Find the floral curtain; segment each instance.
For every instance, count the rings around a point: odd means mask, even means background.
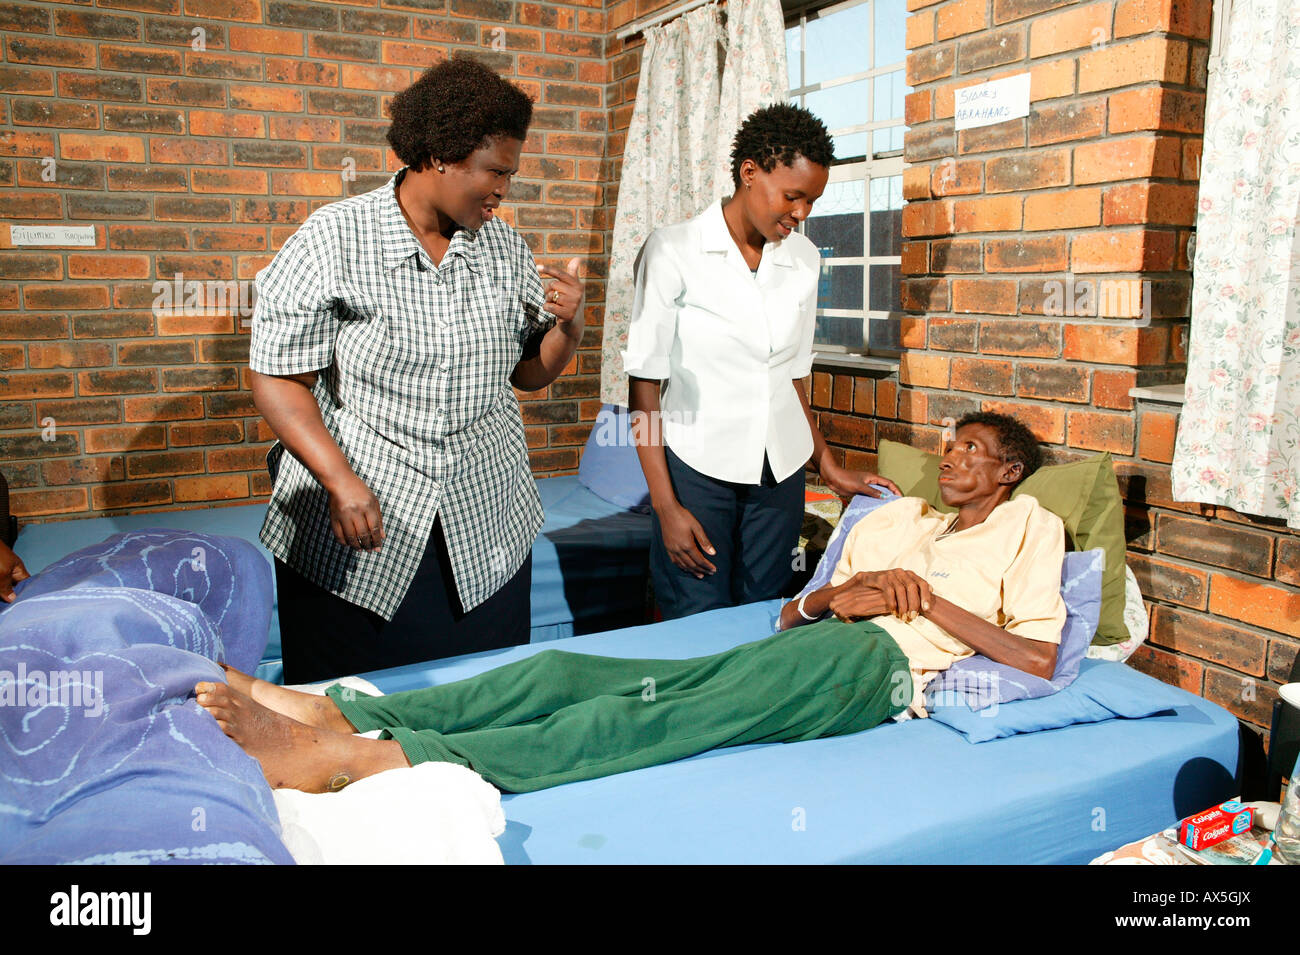
[[[1300,527],[1300,233],[1296,232],[1300,203],[1300,5],[1293,0],[1234,0],[1219,65],[1209,79],[1201,170],[1186,398],[1180,421],[1172,470],[1174,498],[1227,506],[1246,513],[1285,519],[1290,527]]]
[[[784,25],[779,0],[733,0],[725,34],[720,19],[721,4],[707,4],[646,32],[637,96],[624,150],[610,260],[603,334],[601,401],[626,407],[627,383],[620,355],[626,345],[628,320],[633,298],[633,267],[638,252],[653,229],[693,217],[718,198],[731,194],[729,147],[741,120],[757,107],[784,95],[786,79]]]

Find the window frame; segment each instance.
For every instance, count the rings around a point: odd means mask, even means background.
[[[896,356],[902,351],[899,342],[903,312],[887,310],[871,309],[871,266],[892,265],[901,267],[901,229],[899,237],[900,255],[871,255],[871,182],[878,179],[901,178],[906,167],[902,149],[873,152],[874,138],[881,131],[907,127],[903,117],[892,117],[887,120],[871,120],[830,130],[833,135],[841,137],[866,133],[866,155],[837,159],[832,168],[829,182],[861,181],[863,191],[863,248],[861,256],[828,257],[825,264],[833,266],[859,266],[862,270],[862,307],[857,309],[817,309],[817,317],[860,319],[863,344],[859,347],[815,340],[814,346],[821,355],[844,357],[880,355]],[[859,6],[873,6],[863,47],[874,57],[876,0],[823,0],[787,9],[785,30],[800,28],[798,76],[800,85],[786,89],[787,100],[803,106],[809,94],[868,79],[865,117],[874,116],[877,79],[905,69],[906,50],[902,59],[824,81],[809,83],[805,81],[807,23]],[[871,330],[873,322],[893,322],[892,334],[881,335],[873,348]],[[805,222],[799,230],[806,234],[807,227]]]

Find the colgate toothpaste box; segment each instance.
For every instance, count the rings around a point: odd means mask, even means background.
[[[1224,841],[1237,835],[1251,830],[1253,823],[1253,810],[1236,800],[1232,800],[1184,819],[1179,826],[1179,841],[1194,850],[1200,850]]]

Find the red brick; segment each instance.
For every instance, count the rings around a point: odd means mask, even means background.
[[[987,0],[953,0],[938,11],[934,33],[934,37],[939,41],[944,41],[954,37],[983,30],[987,24]]]
[[[1263,727],[1270,726],[1273,705],[1278,697],[1275,689],[1266,682],[1259,682],[1247,676],[1207,666],[1205,674],[1204,698],[1225,708],[1241,719]]]
[[[1188,133],[1201,133],[1204,126],[1205,94],[1196,92],[1147,87],[1119,92],[1109,96],[1109,109],[1108,130],[1113,134],[1147,130],[1164,130]]]
[[[127,476],[132,479],[171,476],[185,474],[196,474],[204,472],[203,452],[166,451],[158,454],[131,454],[126,457]]]
[[[991,239],[985,241],[984,259],[986,270],[990,272],[1054,272],[1066,269],[1068,260],[1067,254],[1068,240],[1064,235],[1037,238]]]
[[[1136,373],[1129,371],[1108,371],[1098,370],[1093,373],[1093,402],[1096,407],[1118,410],[1130,410],[1133,406],[1133,400],[1129,395],[1129,391],[1136,386]]]
[[[1004,414],[1018,418],[1032,431],[1039,441],[1048,444],[1061,444],[1065,437],[1065,413],[1061,409],[1042,405],[995,401],[983,401],[981,410]]]
[[[1103,211],[1103,224],[1108,225],[1150,224],[1194,226],[1196,219],[1197,186],[1146,182],[1116,186],[1106,190]]]
[[[197,502],[245,498],[249,496],[249,487],[248,474],[227,474],[211,476],[178,478],[174,481],[174,493],[176,502]]]
[[[975,392],[982,394],[1008,396],[1014,394],[1014,367],[1011,362],[962,358],[952,358],[951,363],[951,389],[957,391]]]
[[[22,518],[79,512],[87,509],[87,493],[83,487],[57,490],[19,491],[11,491],[10,508],[15,516]]]
[[[1122,43],[1112,43],[1102,49],[1082,54],[1079,60],[1078,92],[1108,89],[1150,82],[1181,84],[1185,82],[1188,74],[1188,47],[1186,41],[1157,36],[1153,36]]]
[[[995,193],[1047,188],[1069,184],[1071,155],[1068,149],[1040,150],[987,160],[985,167],[985,192]]]
[[[1265,578],[1270,576],[1273,557],[1273,539],[1270,535],[1232,526],[1222,521],[1210,522],[1161,514],[1158,525],[1157,549],[1162,553]]]
[[[1034,20],[1030,26],[1030,58],[1037,58],[1092,45],[1093,47],[1110,39],[1112,4],[1105,2],[1092,4]]]
[[[949,359],[943,356],[921,354],[909,352],[901,355],[899,371],[899,384],[923,387],[944,388],[948,386],[949,374]]]
[[[203,445],[231,444],[243,440],[243,426],[239,421],[223,421],[198,424],[169,425],[169,442],[172,447],[185,447]]]
[[[1277,586],[1237,579],[1223,574],[1214,573],[1210,583],[1210,611],[1223,617],[1286,634],[1293,637],[1300,637],[1300,593]]]
[[[1101,216],[1102,192],[1100,188],[1074,187],[1064,191],[1029,195],[1024,200],[1024,227],[1026,231],[1082,228],[1099,225]]]
[[[112,510],[171,503],[171,489],[168,481],[146,481],[144,482],[128,482],[91,488],[92,507],[96,510]]]
[[[7,399],[69,397],[73,396],[73,381],[71,375],[63,373],[17,373],[0,376],[0,398]]]
[[[1137,229],[1109,230],[1075,236],[1070,247],[1070,269],[1077,273],[1110,272],[1161,272],[1172,270],[1176,249],[1176,236],[1172,232]]]
[[[1135,669],[1168,684],[1175,686],[1197,695],[1201,693],[1205,665],[1144,644],[1138,647],[1127,663]]]
[[[1139,456],[1145,459],[1166,463],[1172,462],[1178,415],[1153,411],[1146,411],[1142,413],[1139,441]]]
[[[952,284],[952,311],[962,313],[975,313],[1013,315],[1017,313],[1017,282],[1010,280],[984,279],[953,279]]]
[[[1129,415],[1076,411],[1068,415],[1068,442],[1069,446],[1098,451],[1108,451],[1113,454],[1132,455],[1134,447],[1134,421]]]
[[[979,334],[980,350],[986,353],[1032,357],[1055,357],[1061,354],[1062,342],[1061,326],[1056,323],[1042,323],[1006,320],[981,323]]]
[[[952,224],[950,228],[927,234],[945,234],[951,232],[986,232],[1019,230],[1022,225],[1022,199],[1017,196],[997,196],[985,198],[952,201]],[[904,208],[904,218],[908,209]]]
[[[1089,183],[1152,178],[1178,178],[1181,167],[1181,142],[1177,139],[1169,136],[1139,137],[1110,139],[1078,146],[1074,150],[1074,181],[1076,185]]]
[[[930,181],[931,193],[936,196],[976,194],[980,192],[982,187],[982,162],[977,160],[973,161],[956,161],[945,159],[933,166]]]
[[[1277,545],[1277,557],[1275,577],[1280,582],[1300,587],[1300,540],[1293,538],[1279,538]]]
[[[1166,601],[1202,610],[1206,608],[1206,594],[1209,587],[1207,572],[1195,568],[1182,566],[1152,557],[1130,554],[1127,562],[1138,582],[1143,595],[1151,599]]]
[[[1032,109],[1029,117],[1028,132],[1030,147],[1097,137],[1105,133],[1107,104],[1103,97],[1085,101],[1073,101],[1057,106],[1045,106]]]
[[[1156,32],[1170,33],[1205,40],[1210,39],[1212,0],[1120,0],[1116,7],[1114,29],[1117,37]]]
[[[1080,403],[1089,401],[1089,377],[1088,370],[1079,366],[1056,364],[1022,363],[1018,366],[1017,383],[1017,394],[1022,397]]]

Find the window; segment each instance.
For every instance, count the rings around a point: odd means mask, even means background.
[[[803,227],[804,233],[820,248],[823,262],[815,342],[819,350],[857,353],[898,351],[904,113],[906,0],[850,0],[833,5],[801,10],[787,21],[786,37],[791,101],[809,109],[825,122],[834,137],[836,161],[826,190]]]

